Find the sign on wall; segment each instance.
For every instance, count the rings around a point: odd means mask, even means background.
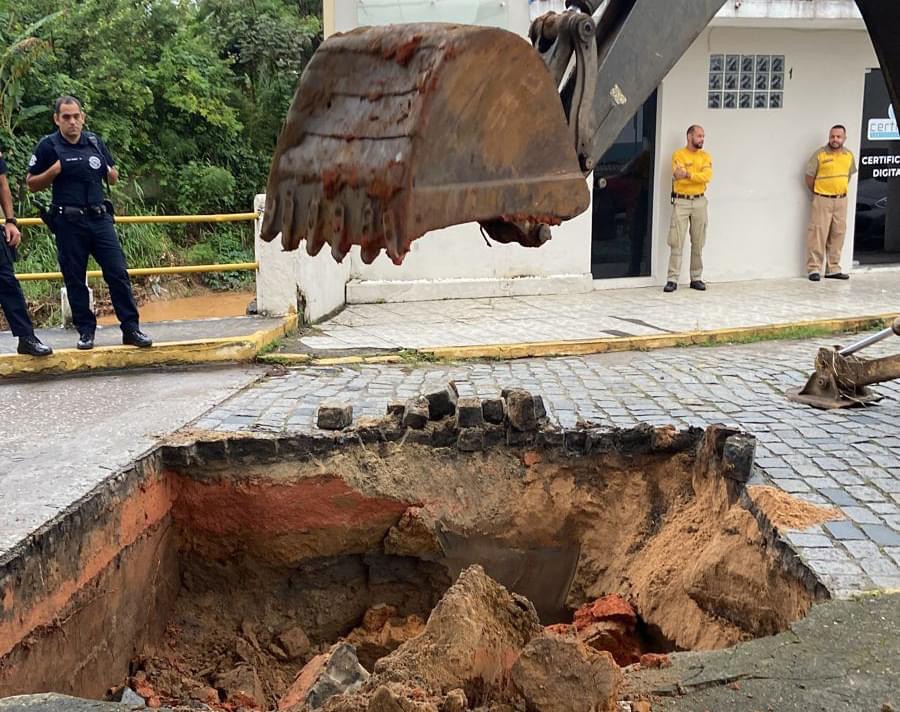
[[[889,262],[900,261],[900,137],[896,116],[896,107],[892,106],[881,69],[867,70],[865,81],[859,167],[859,179],[857,192],[854,240],[854,257],[862,262]]]
[[[900,138],[895,109],[891,103],[883,77],[880,69],[872,69],[866,73],[863,113],[863,126],[866,130],[861,142],[861,152],[859,172],[861,180],[871,179],[883,180],[900,177]]]

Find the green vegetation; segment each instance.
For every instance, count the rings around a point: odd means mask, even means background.
[[[0,0],[0,146],[9,165],[9,177],[18,216],[36,216],[38,202],[48,202],[48,194],[30,195],[24,183],[28,160],[39,138],[55,130],[51,116],[53,100],[61,94],[74,94],[84,103],[88,128],[103,136],[123,176],[112,195],[119,214],[152,214],[248,212],[255,194],[263,190],[273,147],[302,69],[321,40],[321,3],[303,0]],[[251,223],[119,226],[130,267],[253,260]],[[44,228],[26,228],[17,272],[58,270],[52,236]],[[248,273],[206,274],[203,282],[216,289],[232,289],[253,277]],[[31,282],[24,285],[31,300],[57,293],[55,284]]]

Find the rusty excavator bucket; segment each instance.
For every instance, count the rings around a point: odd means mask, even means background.
[[[294,250],[304,238],[308,254],[316,255],[327,242],[339,262],[354,244],[360,245],[363,262],[372,263],[383,247],[394,264],[400,264],[413,241],[430,230],[475,220],[497,241],[537,245],[549,238],[549,228],[586,210],[590,198],[555,84],[543,61],[526,40],[497,28],[441,24],[414,24],[397,26],[363,28],[330,38],[321,45],[304,71],[278,141],[269,174],[262,238],[271,242],[280,232],[283,249]]]

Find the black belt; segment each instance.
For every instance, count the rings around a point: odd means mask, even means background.
[[[817,196],[832,199],[838,199],[847,197],[847,193],[836,195],[832,195],[817,193],[814,194]]]
[[[52,214],[59,215],[66,217],[80,217],[84,216],[95,217],[101,216],[109,212],[106,205],[101,203],[96,205],[79,206],[50,205],[50,211]]]
[[[674,192],[673,197],[677,199],[693,200],[699,198],[705,197],[705,192],[697,195],[691,195],[675,193]]]

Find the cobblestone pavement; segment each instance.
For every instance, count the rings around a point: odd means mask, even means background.
[[[847,283],[828,279],[815,284],[804,278],[710,284],[703,294],[685,287],[672,294],[664,294],[660,287],[599,290],[584,294],[449,300],[423,302],[350,305],[335,317],[318,326],[316,332],[287,341],[281,351],[336,351],[354,349],[420,348],[624,337],[763,325],[900,312],[900,271],[857,272]]]
[[[333,398],[354,404],[354,416],[381,416],[388,400],[413,396],[453,379],[461,383],[461,394],[495,397],[502,387],[515,385],[542,394],[551,416],[564,427],[573,426],[579,418],[617,426],[632,426],[640,422],[683,426],[722,423],[741,427],[758,437],[756,481],[764,480],[808,501],[840,507],[847,519],[786,534],[790,544],[835,596],[844,597],[862,589],[900,590],[900,381],[876,387],[886,398],[875,407],[824,412],[786,401],[784,391],[805,382],[817,348],[829,341],[773,342],[741,346],[660,350],[648,353],[604,354],[594,356],[450,365],[331,367],[306,368],[260,381],[206,414],[193,424],[198,428],[227,431],[285,432],[311,430],[318,401]],[[867,358],[897,352],[898,338],[866,350]]]

